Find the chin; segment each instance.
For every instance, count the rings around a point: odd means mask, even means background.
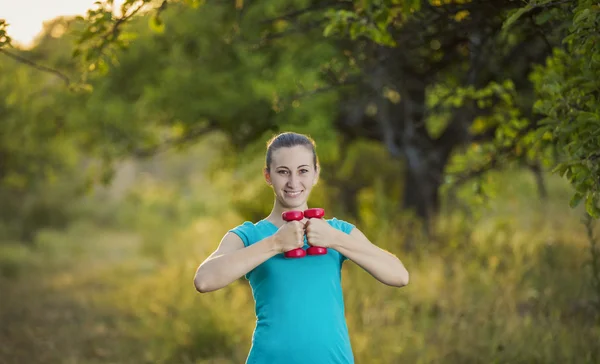
[[[288,209],[298,210],[301,209],[301,206],[305,205],[305,201],[295,202],[283,201],[285,202],[281,205],[284,207]]]
[[[292,209],[296,209],[304,205],[307,201],[305,197],[306,196],[301,196],[301,198],[288,198],[282,195],[279,199],[280,204],[284,207],[287,208]]]

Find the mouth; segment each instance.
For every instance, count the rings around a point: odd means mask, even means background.
[[[299,196],[300,196],[303,191],[304,190],[296,191],[284,190],[284,192],[285,196],[291,198],[295,198]]]

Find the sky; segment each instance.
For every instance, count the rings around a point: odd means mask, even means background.
[[[5,19],[9,25],[7,30],[14,43],[27,47],[29,46],[38,33],[42,30],[44,22],[62,15],[84,15],[89,8],[91,8],[96,0],[0,0],[0,19]],[[122,2],[115,1],[115,5]]]

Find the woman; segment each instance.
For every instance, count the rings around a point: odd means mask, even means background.
[[[254,296],[257,320],[247,364],[342,364],[355,363],[345,320],[341,278],[342,263],[348,259],[359,265],[379,281],[390,286],[401,287],[408,284],[409,274],[397,257],[375,246],[352,224],[335,218],[327,219],[313,218],[287,222],[282,219],[282,212],[294,210],[305,211],[310,193],[320,174],[314,141],[306,136],[295,133],[281,133],[268,143],[264,176],[276,196],[270,215],[254,224],[247,221],[227,232],[217,248],[198,268],[193,282],[199,292],[209,292],[225,287],[244,275],[249,281]],[[310,246],[327,247],[327,254],[291,259],[285,257],[283,253],[301,247],[306,248]]]

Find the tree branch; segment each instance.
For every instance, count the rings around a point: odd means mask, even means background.
[[[342,7],[352,7],[352,1],[333,1],[323,2],[311,5],[305,8],[292,11],[283,15],[263,20],[258,24],[263,24],[272,23],[279,20],[288,20],[293,19],[300,16],[313,11],[320,10],[331,7],[333,8]]]
[[[55,69],[37,63],[19,55],[11,53],[4,49],[0,48],[0,52],[13,59],[21,63],[25,64],[34,68],[35,69],[45,72],[50,73],[60,78],[64,82],[66,86],[70,86],[71,82],[68,76],[61,72]]]
[[[353,86],[358,85],[361,80],[357,77],[349,77],[343,81],[333,84],[327,86],[319,87],[315,89],[293,95],[289,97],[283,99],[278,102],[280,105],[287,104],[294,101],[319,94],[325,93],[336,90],[342,87]]]
[[[174,147],[181,146],[187,143],[194,141],[203,136],[211,132],[219,130],[216,123],[211,121],[206,125],[200,128],[193,129],[180,137],[168,139],[162,143],[151,147],[136,149],[132,151],[133,156],[140,158],[147,158]]]
[[[103,54],[104,49],[117,39],[120,33],[120,27],[133,18],[137,14],[147,5],[149,5],[146,1],[142,1],[139,5],[127,14],[123,14],[122,16],[113,20],[113,25],[102,34],[97,34],[98,40],[95,46],[90,47],[90,49],[96,52],[98,56],[104,55]],[[166,9],[169,0],[163,0],[160,6],[156,7],[157,16]],[[85,39],[88,41],[94,42],[95,36],[94,36],[89,39]],[[81,44],[85,42],[83,39],[78,42]],[[110,13],[112,16],[112,9],[110,9]],[[95,26],[92,22],[91,27]]]
[[[480,176],[494,169],[500,165],[502,156],[503,158],[516,147],[521,138],[531,131],[535,130],[537,126],[537,122],[531,122],[528,126],[518,131],[516,136],[514,137],[513,142],[508,145],[498,149],[489,160],[488,162],[476,168],[470,170],[458,176],[456,180],[452,184],[455,188],[476,177]]]
[[[573,3],[573,1],[571,0],[556,0],[558,1],[547,2],[549,3],[537,4],[533,5],[525,14],[529,14],[532,15],[532,11],[536,13],[548,8],[560,5],[567,3]]]
[[[304,24],[295,29],[294,28],[287,30],[279,32],[273,33],[268,34],[260,40],[260,43],[266,43],[274,40],[279,39],[292,34],[299,33],[303,35],[307,32],[315,29],[320,27],[325,24],[325,20],[321,20],[319,21],[315,21]]]
[[[124,15],[117,19],[116,20],[113,25],[102,37],[100,46],[97,48],[100,53],[106,45],[108,45],[109,41],[109,37],[113,37],[110,40],[114,40],[118,37],[120,30],[120,26],[129,20],[141,10],[147,3],[143,2],[128,15]],[[162,11],[167,4],[167,0],[164,0],[160,7],[156,11]]]

